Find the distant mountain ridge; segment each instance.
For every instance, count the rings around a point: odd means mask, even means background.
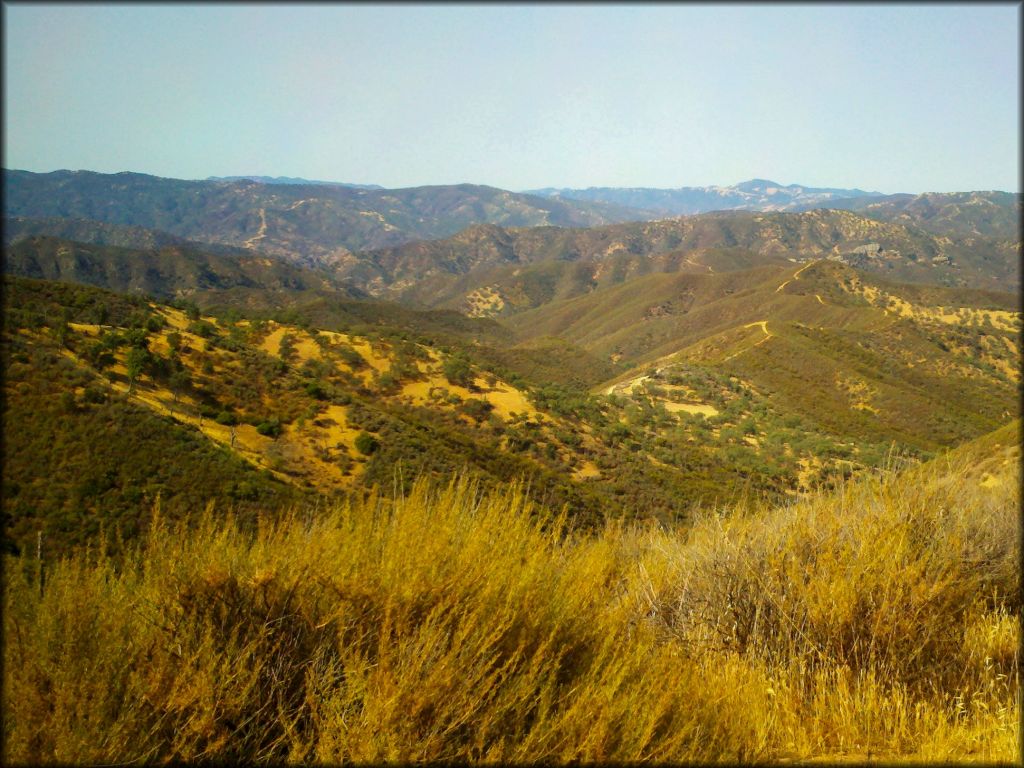
[[[370,184],[360,184],[341,182],[317,180],[311,180],[299,177],[279,176],[275,177],[259,175],[238,175],[234,176],[207,176],[205,181],[242,181],[247,180],[267,184],[290,185],[315,185],[336,186],[357,189],[372,189],[377,190],[384,189],[382,185]]]
[[[869,218],[903,224],[911,224],[933,233],[966,237],[993,237],[1020,241],[1021,234],[1022,195],[998,191],[973,191],[952,193],[897,194],[880,197],[857,197],[834,201],[829,207],[853,211]],[[808,209],[817,206],[805,206],[800,209]]]
[[[10,217],[81,219],[160,230],[189,240],[244,247],[307,266],[338,266],[349,262],[353,251],[395,246],[412,240],[445,238],[475,224],[492,223],[507,226],[540,226],[588,227],[617,222],[648,218],[649,214],[608,204],[558,200],[470,184],[394,189],[365,189],[317,184],[266,184],[253,181],[191,181],[131,173],[103,174],[86,171],[62,171],[40,174],[16,170],[3,170],[4,215]]]
[[[634,188],[592,187],[584,189],[562,188],[545,188],[526,192],[561,199],[607,203],[648,210],[661,215],[689,215],[721,210],[785,211],[801,207],[826,207],[834,201],[850,198],[865,198],[882,197],[883,193],[853,189],[808,187],[797,184],[783,185],[767,179],[753,179],[731,186],[681,187],[667,189],[642,187]]]

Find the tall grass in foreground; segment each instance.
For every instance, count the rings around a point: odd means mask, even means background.
[[[310,522],[297,515],[248,534],[209,513],[189,531],[156,522],[146,542],[117,567],[101,553],[75,555],[51,568],[41,589],[31,561],[8,560],[4,609],[4,761],[113,763],[173,759],[341,761],[761,761],[818,756],[1019,761],[1017,463],[992,469],[997,482],[985,488],[969,465],[923,467],[894,480],[865,479],[828,496],[755,515],[710,513],[683,531],[610,525],[601,535],[578,535],[531,506],[519,489],[484,496],[462,481],[441,489],[420,483],[405,500],[356,500]]]

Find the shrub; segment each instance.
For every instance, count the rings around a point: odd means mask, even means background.
[[[274,418],[264,421],[262,421],[256,425],[256,431],[261,435],[277,438],[282,432],[282,427],[278,419]]]
[[[355,448],[363,455],[369,455],[375,452],[379,447],[379,443],[377,439],[368,433],[362,431],[355,439],[354,444]]]
[[[216,423],[227,426],[233,426],[238,424],[238,420],[235,414],[228,411],[220,411],[215,418]]]

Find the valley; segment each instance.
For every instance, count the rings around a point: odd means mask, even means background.
[[[883,196],[840,200],[853,210],[725,211],[609,224],[596,210],[538,206],[477,188],[389,190],[294,182],[210,181],[208,184],[126,177],[113,192],[99,173],[42,180],[5,172],[5,182],[24,200],[5,218],[3,550],[27,580],[17,585],[32,607],[44,579],[69,579],[64,567],[132,570],[171,537],[185,549],[242,536],[271,537],[259,552],[278,552],[280,536],[377,537],[366,550],[392,564],[373,592],[372,568],[339,587],[309,553],[292,559],[306,569],[288,578],[314,628],[325,620],[314,606],[336,603],[376,632],[398,615],[403,638],[425,631],[420,609],[449,560],[465,565],[464,577],[517,590],[521,568],[540,568],[552,584],[569,568],[574,589],[604,601],[591,624],[625,651],[608,662],[624,670],[642,630],[652,653],[696,655],[777,693],[761,704],[773,717],[807,717],[812,702],[852,665],[864,676],[832,696],[867,698],[884,711],[929,712],[929,736],[872,731],[869,742],[883,755],[931,754],[945,745],[945,705],[913,686],[954,672],[986,689],[991,711],[971,715],[999,744],[991,754],[1007,754],[1007,693],[999,682],[1017,672],[1007,647],[1012,610],[1006,585],[1013,576],[1004,535],[1018,497],[1021,308],[1017,237],[987,208],[991,228],[979,227],[959,197],[924,203]],[[152,601],[184,615],[208,596],[232,608],[231,627],[271,598],[285,561],[236,548],[233,563],[177,571],[192,586],[176,591],[150,583]],[[920,628],[909,622],[887,640],[860,623],[855,601],[871,600],[872,621],[894,622],[891,601],[911,601],[930,621],[953,621],[928,601],[938,588],[927,568],[965,568],[978,588],[1003,590],[990,606],[950,592],[958,616],[921,668],[902,649]],[[758,736],[765,755],[845,754],[846,743],[809,725],[783,745],[776,729]],[[807,637],[788,636],[770,604],[755,595],[790,595],[798,584]],[[558,607],[532,597],[558,643],[589,643]],[[410,607],[389,581],[405,564],[429,560]],[[880,686],[878,658],[862,659],[859,642],[888,643],[884,663],[901,671],[895,686]],[[99,216],[98,199],[118,200],[110,220],[63,218],[59,211]],[[277,718],[266,718],[264,749],[283,755]],[[953,526],[951,536],[923,549],[917,529]],[[172,195],[158,213],[117,195]],[[964,566],[956,542],[986,552],[984,566]],[[351,229],[339,211],[347,196],[364,195]],[[480,616],[458,631],[506,637]],[[958,509],[958,523],[932,517],[934,498]],[[401,216],[446,211],[428,226],[403,225]],[[756,562],[770,585],[754,584],[741,565]],[[973,653],[995,659],[985,670],[965,672]],[[514,566],[482,542],[506,541]],[[62,211],[43,192],[67,185]],[[589,662],[566,667],[590,681],[596,668]],[[749,744],[711,719],[729,745]],[[453,605],[476,605],[451,582]],[[838,623],[856,638],[852,647],[830,630]],[[438,754],[465,754],[453,736]],[[392,641],[359,652],[385,658]],[[390,755],[430,742],[422,733]],[[380,757],[369,739],[354,753]],[[914,572],[897,574],[887,563],[901,561]],[[798,666],[814,658],[811,683]]]
[[[1021,504],[1024,434],[1024,231],[1020,128],[1021,3],[692,3],[41,3],[3,2],[3,143],[0,293],[0,633],[0,766],[428,766],[1023,765]]]

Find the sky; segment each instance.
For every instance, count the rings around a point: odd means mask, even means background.
[[[751,179],[886,192],[1020,191],[1020,4],[884,4],[442,5],[61,5],[4,3],[4,167],[41,172],[56,170],[131,171],[178,178],[259,174],[399,187],[470,182],[517,190],[545,187],[670,187],[732,184]]]

